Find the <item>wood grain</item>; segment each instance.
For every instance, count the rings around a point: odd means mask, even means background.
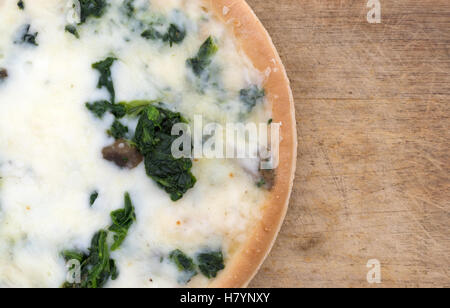
[[[269,257],[252,283],[251,287],[372,287],[366,280],[368,259],[378,259],[382,264],[382,287],[450,287],[450,2],[446,0],[381,1],[382,24],[368,24],[366,17],[368,10],[366,0],[247,0],[270,33],[288,70],[296,103],[299,147],[298,168],[289,212],[279,237]]]

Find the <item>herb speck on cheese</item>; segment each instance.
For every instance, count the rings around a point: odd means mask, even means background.
[[[65,31],[73,35],[78,39],[80,38],[79,34],[76,27],[73,25],[66,25],[65,27]]]
[[[19,0],[17,4],[20,10],[24,10],[25,6],[23,0]]]
[[[173,44],[180,44],[185,39],[186,35],[186,30],[174,24],[170,24],[169,29],[168,27],[167,33],[163,34],[156,30],[152,25],[148,27],[149,28],[141,33],[141,37],[146,38],[144,39],[156,40],[160,39],[164,42],[168,42],[172,48]]]
[[[20,33],[20,39],[21,40],[13,42],[16,44],[21,44],[26,43],[34,46],[38,46],[38,44],[36,41],[37,35],[38,37],[38,32],[32,33],[30,33],[31,24],[27,24],[25,25],[24,25]]]
[[[262,102],[265,96],[265,91],[264,89],[260,89],[255,85],[253,85],[248,88],[240,90],[240,100],[244,105],[247,111],[248,112],[249,112],[255,107],[257,103]]]
[[[91,193],[90,198],[90,203],[89,201],[91,208],[97,199],[99,195],[98,191],[95,191]]]
[[[126,16],[130,18],[134,16],[135,12],[134,0],[126,0],[123,5],[123,7],[125,11]]]
[[[80,22],[79,24],[84,24],[89,17],[99,18],[105,13],[107,4],[106,0],[79,0],[80,8]]]

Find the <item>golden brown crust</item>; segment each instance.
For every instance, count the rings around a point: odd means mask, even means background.
[[[273,121],[281,124],[280,162],[276,172],[276,180],[264,207],[261,220],[243,246],[228,263],[226,268],[211,285],[211,287],[246,287],[256,273],[269,252],[275,240],[285,216],[293,183],[296,160],[297,142],[294,104],[288,78],[285,69],[269,35],[252,10],[244,0],[205,0],[217,17],[230,27],[234,34],[240,47],[250,59],[258,70],[265,73],[267,77],[264,86],[268,98],[272,105]]]

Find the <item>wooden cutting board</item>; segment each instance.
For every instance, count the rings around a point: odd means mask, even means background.
[[[251,285],[255,287],[450,287],[450,1],[446,0],[381,0],[381,24],[367,22],[367,0],[247,0],[270,33],[286,66],[292,85],[296,106],[299,142],[296,178],[288,215],[273,250]],[[381,284],[369,284],[367,278],[369,259],[379,260],[381,270]]]

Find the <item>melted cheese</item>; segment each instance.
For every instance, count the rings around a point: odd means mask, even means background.
[[[59,287],[66,280],[66,266],[59,253],[65,249],[87,250],[94,232],[110,224],[110,212],[123,206],[123,192],[130,191],[137,218],[120,250],[112,253],[120,272],[118,280],[108,282],[107,287],[166,287],[179,286],[176,267],[166,258],[161,262],[161,257],[178,248],[191,255],[205,247],[222,248],[227,262],[245,239],[253,223],[258,220],[265,195],[254,183],[254,179],[232,160],[217,159],[195,161],[193,171],[199,182],[176,204],[145,173],[143,164],[133,170],[122,170],[102,158],[101,149],[114,141],[105,133],[113,121],[113,116],[107,116],[102,120],[96,119],[85,108],[84,103],[108,98],[107,91],[97,88],[98,74],[90,65],[112,54],[119,59],[111,69],[118,101],[141,99],[160,99],[190,119],[199,113],[214,122],[237,121],[241,106],[237,94],[239,90],[252,84],[262,85],[263,77],[239,49],[223,25],[202,9],[202,0],[153,0],[146,11],[172,18],[181,12],[186,22],[187,36],[184,42],[171,48],[167,44],[142,39],[139,32],[132,32],[133,23],[123,15],[118,1],[112,1],[105,15],[99,19],[91,19],[79,28],[80,40],[64,31],[69,11],[64,0],[25,1],[26,10],[18,10],[16,1],[0,0],[0,66],[8,69],[9,77],[0,87],[0,286],[17,287]],[[215,63],[220,69],[223,90],[197,94],[187,76],[186,59],[195,55],[200,45],[211,34],[218,40],[219,48]],[[13,43],[23,24],[31,24],[31,31],[38,32],[37,47]],[[191,282],[191,286],[205,286],[211,281],[198,274]],[[93,207],[89,207],[88,197],[93,190],[99,190],[99,197]],[[261,121],[266,121],[270,113],[261,110],[256,113]],[[135,0],[143,7],[146,1]]]

